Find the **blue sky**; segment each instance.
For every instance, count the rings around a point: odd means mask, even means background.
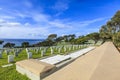
[[[0,0],[0,38],[20,38],[31,39],[46,38],[49,34],[53,33],[58,34],[58,36],[69,34],[75,34],[78,36],[87,34],[92,32],[96,32],[100,30],[98,29],[107,22],[116,12],[116,11],[120,10],[120,0]]]

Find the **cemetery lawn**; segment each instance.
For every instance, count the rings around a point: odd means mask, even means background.
[[[15,64],[12,66],[4,68],[0,67],[0,80],[31,80],[29,79],[24,75],[22,75],[16,71]]]
[[[4,65],[8,64],[7,53],[6,55],[5,51],[3,52],[2,57],[1,59],[0,57],[0,80],[30,80],[29,77],[28,79],[26,75],[23,75],[17,72],[16,69],[15,62],[16,62],[18,61],[27,59],[27,54],[25,50],[25,49],[21,51],[18,56],[13,59],[16,61],[11,64],[13,64],[13,66],[3,68],[2,65]],[[34,50],[32,51],[31,49],[31,51],[33,54],[33,56],[31,56],[35,59],[38,58],[41,58],[41,54],[40,50],[37,54]],[[65,52],[64,51],[62,48],[61,54],[66,54],[82,49],[86,47],[82,47],[79,49],[77,49],[73,51],[69,51]],[[52,55],[50,53],[50,48],[49,48],[44,56],[45,57]],[[57,50],[55,50],[53,55],[59,54]],[[13,54],[13,52],[9,53],[12,54]]]

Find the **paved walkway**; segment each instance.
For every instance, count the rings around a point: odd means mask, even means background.
[[[92,51],[91,51],[87,54],[86,55],[79,58],[75,60],[75,61],[68,65],[58,71],[43,79],[44,80],[120,80],[120,55],[116,48],[115,47],[112,42],[107,42],[105,43],[99,47]]]

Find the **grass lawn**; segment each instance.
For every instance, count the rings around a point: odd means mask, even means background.
[[[26,77],[28,76],[22,75],[16,71],[15,64],[12,66],[4,68],[0,67],[0,80],[31,80]]]

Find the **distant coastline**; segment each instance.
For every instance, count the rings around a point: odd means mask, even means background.
[[[7,42],[12,43],[14,43],[16,47],[17,46],[21,46],[21,43],[24,42],[29,42],[30,45],[43,41],[45,40],[43,39],[0,39],[0,40],[4,41],[4,43],[0,45],[0,48],[2,48],[4,44],[9,43]]]

